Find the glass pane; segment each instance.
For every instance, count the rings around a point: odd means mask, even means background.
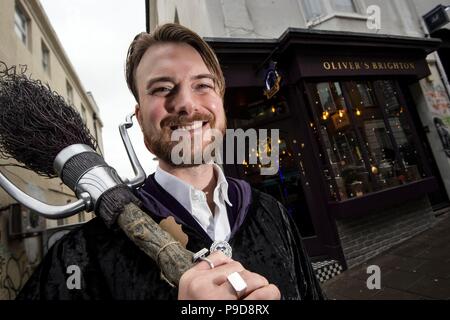
[[[27,38],[27,20],[25,16],[20,10],[17,6],[16,8],[14,17],[15,23],[14,29],[17,35],[21,40],[25,45],[27,41],[26,36]]]
[[[375,98],[372,84],[368,82],[362,82],[353,81],[345,83],[356,120],[356,125],[367,147],[369,160],[372,173],[376,180],[376,190],[379,190],[396,186],[405,182],[401,165],[396,157],[396,152],[390,137],[389,129],[386,127],[382,111]]]
[[[356,12],[354,5],[353,0],[333,0],[332,3],[333,7],[336,11],[343,12]]]
[[[315,106],[315,112],[319,118],[320,126],[318,130],[312,125],[314,133],[321,140],[325,152],[330,162],[329,167],[327,163],[323,151],[318,155],[321,159],[324,175],[330,187],[332,199],[335,197],[334,191],[338,192],[340,200],[361,196],[372,190],[369,174],[366,169],[361,148],[358,144],[356,133],[352,126],[348,114],[349,110],[345,102],[342,91],[342,86],[337,82],[323,82],[311,86],[310,88],[313,94],[313,102]],[[334,183],[338,189],[334,190]],[[328,171],[330,166],[332,172]]]
[[[245,130],[249,128],[257,130],[262,129],[279,129],[279,141],[276,141],[279,147],[278,172],[273,175],[261,175],[261,170],[263,166],[259,160],[256,164],[249,160],[254,157],[259,158],[262,152],[266,153],[271,156],[272,147],[275,142],[271,141],[271,135],[268,131],[266,143],[262,143],[256,147],[246,145],[246,150],[236,150],[235,153],[245,154],[245,160],[237,166],[226,165],[225,168],[236,169],[238,176],[245,179],[254,187],[273,196],[285,206],[289,213],[296,222],[302,236],[306,237],[315,235],[315,230],[313,225],[307,200],[303,188],[305,173],[301,156],[303,143],[296,136],[297,125],[289,114],[289,109],[286,98],[286,88],[282,87],[275,97],[269,100],[263,98],[263,87],[249,87],[245,88],[231,88],[227,92],[225,99],[225,105],[229,127],[235,129],[240,128]],[[274,164],[270,163],[267,167]]]
[[[233,101],[226,101],[227,109],[227,115],[232,121],[231,125],[237,128],[241,128],[258,127],[259,124],[269,121],[273,121],[280,117],[288,115],[289,111],[288,105],[284,96],[284,88],[281,88],[277,98],[268,100],[261,97],[262,95],[263,89],[256,87],[257,88],[251,87],[244,91],[229,89],[230,95],[234,96]]]
[[[254,187],[273,196],[285,206],[288,212],[296,222],[302,236],[306,237],[315,235],[314,227],[310,215],[309,210],[303,190],[301,179],[301,172],[302,168],[299,168],[298,154],[300,147],[297,140],[290,138],[292,133],[284,130],[280,130],[279,149],[279,171],[274,175],[261,175],[261,164],[249,164],[247,159],[243,165],[245,177],[251,184]],[[266,147],[269,154],[272,143],[269,138]],[[248,153],[254,153],[258,156],[256,149],[250,149]]]
[[[403,164],[405,168],[405,173],[404,178],[405,182],[410,182],[418,180],[425,176],[421,160],[417,152],[417,148],[415,145],[411,126],[406,113],[406,106],[401,105],[397,90],[394,82],[390,80],[386,80],[382,81],[376,81],[376,83],[380,88],[380,90],[386,104],[384,108],[387,115],[392,132],[400,154],[400,160]]]
[[[43,68],[46,72],[49,72],[50,70],[50,57],[49,52],[48,50],[44,50],[42,54],[43,54],[42,60]]]
[[[314,0],[303,0],[303,3],[304,13],[307,21],[313,20],[313,19],[321,16],[323,11],[322,10],[321,6],[320,1]]]

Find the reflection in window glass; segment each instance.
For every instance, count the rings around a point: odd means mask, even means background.
[[[417,149],[414,143],[412,129],[407,116],[405,107],[400,104],[397,90],[393,81],[385,80],[387,81],[376,81],[376,83],[379,87],[385,103],[384,107],[392,132],[396,144],[397,144],[400,156],[400,160],[405,168],[405,181],[410,182],[418,180],[425,176],[423,166],[417,153]]]

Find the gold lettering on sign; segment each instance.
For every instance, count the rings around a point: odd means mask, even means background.
[[[375,70],[379,71],[388,70],[415,70],[416,66],[414,62],[407,62],[389,61],[385,62],[377,61],[352,61],[323,61],[322,66],[323,70]]]

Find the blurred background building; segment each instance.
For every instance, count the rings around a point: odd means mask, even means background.
[[[357,265],[432,226],[436,215],[448,210],[450,190],[450,151],[449,56],[449,1],[398,0],[394,1],[368,0],[146,0],[147,30],[152,31],[157,25],[167,22],[179,23],[196,31],[207,40],[219,56],[227,84],[225,105],[229,126],[233,128],[280,128],[280,171],[275,176],[261,176],[259,165],[224,165],[227,174],[248,180],[252,185],[277,197],[287,208],[297,223],[309,252],[315,261],[334,261],[336,270]]]
[[[86,92],[56,35],[39,1],[35,0],[1,0],[0,5],[0,60],[10,67],[16,65],[19,71],[26,64],[26,74],[31,74],[33,78],[49,84],[51,88],[63,96],[67,102],[78,110],[91,132],[97,138],[100,153],[103,149],[102,136],[102,123],[97,105],[91,92]],[[0,299],[13,299],[16,294],[51,245],[64,234],[75,226],[92,218],[92,214],[84,212],[68,218],[57,220],[47,220],[19,204],[0,188]],[[9,159],[1,161],[1,172],[17,186],[33,197],[47,203],[57,205],[65,204],[77,200],[72,191],[62,184],[59,178],[55,179],[44,178],[28,170],[8,165],[15,162]]]

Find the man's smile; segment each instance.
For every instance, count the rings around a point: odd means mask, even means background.
[[[195,130],[205,126],[208,122],[208,121],[204,120],[206,121],[194,121],[189,123],[177,125],[174,125],[170,126],[170,129],[173,130],[179,130],[177,129],[184,130]]]

